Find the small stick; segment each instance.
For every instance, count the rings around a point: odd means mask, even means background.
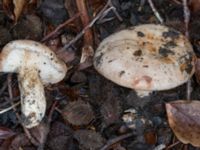
[[[100,150],[106,150],[107,149],[112,145],[120,141],[130,137],[136,134],[133,132],[132,133],[128,133],[117,137],[109,140]]]
[[[76,0],[76,3],[79,13],[81,13],[81,16],[80,16],[83,27],[83,28],[89,24],[90,20],[90,18],[88,14],[88,10],[86,5],[86,1],[84,0]],[[84,36],[84,45],[88,46],[92,46],[93,44],[93,36],[92,31],[91,29],[87,29],[89,30],[85,31]]]
[[[185,29],[185,35],[189,40],[189,30],[188,32],[190,17],[190,11],[188,7],[187,0],[182,0],[183,6],[184,15]],[[186,95],[188,102],[191,98],[192,87],[191,84],[191,79],[189,79],[187,83],[186,92],[187,95]]]
[[[51,32],[42,39],[41,42],[44,42],[48,40],[57,34],[59,31],[60,30],[68,24],[70,23],[79,17],[80,17],[80,13],[78,13],[71,18],[67,20],[63,23],[61,24],[57,27],[56,28],[55,30]]]
[[[7,82],[8,81],[4,82],[2,88],[0,90],[0,97],[6,89],[8,85]]]
[[[161,24],[163,24],[163,19],[160,14],[159,14],[152,1],[153,0],[148,0],[148,2],[151,8],[154,13],[154,14]]]
[[[21,103],[19,102],[16,103],[9,107],[2,110],[0,110],[0,114],[2,114],[11,110],[11,108],[12,110],[14,106],[15,107],[19,105]]]
[[[108,0],[107,4],[103,7],[103,8],[90,23],[86,26],[85,27],[77,36],[62,48],[63,49],[58,52],[61,53],[66,49],[68,48],[83,36],[86,31],[93,26],[96,21],[100,18],[101,18],[101,16],[106,14],[112,10],[113,11],[115,11],[114,6],[111,6],[112,2],[111,4],[111,0]]]
[[[171,149],[175,146],[181,143],[182,142],[178,141],[172,144],[167,147],[166,146],[166,150],[170,150]]]
[[[184,11],[183,9],[184,13],[184,17],[185,27],[185,35],[188,39],[189,38],[189,34],[188,29],[190,18],[190,11],[188,7],[187,0],[182,0],[183,4]]]
[[[54,102],[51,107],[50,110],[49,114],[48,115],[48,123],[51,123],[52,119],[52,116],[57,104],[58,104],[58,101],[54,101]]]

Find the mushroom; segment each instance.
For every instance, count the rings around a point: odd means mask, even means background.
[[[153,91],[167,90],[168,89],[174,88],[188,81],[189,78],[193,75],[194,71],[194,65],[195,55],[192,47],[190,43],[186,37],[179,32],[171,28],[162,25],[148,24],[140,25],[123,30],[113,34],[108,37],[101,42],[96,51],[94,57],[94,66],[97,71],[102,75],[108,79],[120,85],[128,88],[135,89],[137,95],[141,97],[150,95],[149,94]]]
[[[54,52],[52,51],[46,46],[34,41],[28,40],[17,40],[9,43],[3,48],[0,57],[0,72],[13,72],[18,74],[18,79],[21,98],[22,119],[23,123],[27,128],[31,128],[39,124],[44,116],[46,108],[46,102],[44,89],[43,85],[46,85],[56,83],[60,81],[64,78],[67,71],[67,67],[65,63],[58,59]]]

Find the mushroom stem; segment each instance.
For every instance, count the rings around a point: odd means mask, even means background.
[[[149,96],[152,92],[153,91],[149,91],[145,90],[147,91],[143,90],[135,90],[135,91],[137,95],[137,96],[143,98],[141,97]]]
[[[21,93],[21,98],[22,116],[23,124],[28,128],[34,127],[35,126],[39,124],[39,123],[42,119],[45,113],[46,107],[46,102],[43,84],[42,83],[37,69],[29,67],[30,68],[25,68],[20,70],[18,77],[20,93]]]

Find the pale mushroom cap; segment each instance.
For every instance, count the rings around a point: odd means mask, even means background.
[[[148,24],[136,26],[132,28],[120,31],[108,37],[101,42],[95,53],[94,60],[94,66],[97,71],[105,77],[110,80],[122,86],[130,88],[137,90],[144,90],[148,91],[159,90],[164,90],[173,88],[178,86],[184,83],[193,75],[194,71],[194,63],[195,55],[193,51],[192,47],[190,43],[184,35],[175,30],[161,25]]]
[[[40,77],[43,83],[43,84],[56,83],[63,79],[67,71],[67,69],[66,65],[63,61],[59,60],[53,51],[52,51],[46,46],[37,42],[29,40],[18,40],[8,43],[3,49],[0,58],[1,63],[0,66],[0,71],[3,72],[18,72],[23,68],[28,68],[32,67],[38,70],[39,74]]]

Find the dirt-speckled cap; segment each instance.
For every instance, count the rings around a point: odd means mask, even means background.
[[[150,91],[157,90],[164,90],[173,88],[178,86],[184,83],[193,75],[194,71],[194,63],[195,55],[192,47],[190,43],[186,37],[179,32],[171,28],[161,25],[149,24],[145,24],[126,29],[113,34],[108,37],[101,42],[95,53],[94,60],[94,66],[97,71],[105,77],[110,80],[122,86],[138,90]]]

